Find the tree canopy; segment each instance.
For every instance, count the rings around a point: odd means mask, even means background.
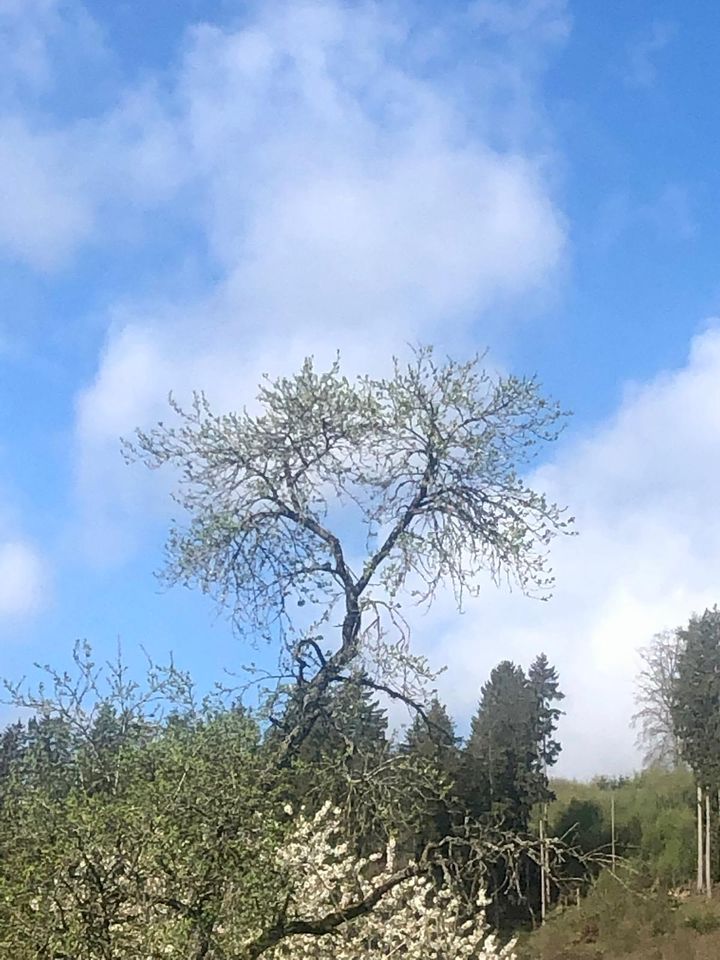
[[[573,521],[525,479],[532,457],[559,434],[563,414],[532,379],[490,375],[478,357],[466,362],[440,361],[425,347],[384,379],[344,377],[338,361],[322,373],[308,359],[296,375],[263,383],[256,410],[217,415],[201,393],[186,411],[173,401],[174,421],[137,434],[125,448],[129,458],[175,471],[177,501],[185,513],[169,534],[165,575],[169,581],[199,587],[227,608],[241,633],[279,643],[281,669],[267,672],[274,684],[254,712],[218,693],[198,701],[190,678],[174,668],[151,668],[145,684],[131,682],[121,662],[98,668],[87,645],[75,649],[75,675],[50,671],[50,687],[11,687],[11,699],[33,716],[6,731],[0,746],[0,944],[18,960],[130,960],[176,956],[205,960],[383,955],[401,947],[404,956],[510,956],[486,932],[483,891],[495,863],[519,885],[518,863],[535,849],[534,839],[515,835],[521,823],[509,808],[517,801],[525,826],[543,758],[552,761],[557,677],[546,662],[535,664],[532,684],[515,674],[523,748],[505,742],[507,764],[498,766],[503,735],[493,727],[493,783],[509,771],[524,791],[506,796],[504,822],[480,826],[457,795],[458,753],[452,720],[430,689],[434,673],[411,646],[406,601],[430,605],[440,589],[451,589],[459,605],[488,579],[509,579],[533,597],[550,595],[549,543]],[[392,743],[380,697],[405,701],[416,713],[403,749]],[[487,686],[488,703],[502,671]]]
[[[301,740],[314,723],[325,688],[363,657],[367,681],[374,675],[386,693],[417,703],[424,697],[416,682],[427,677],[427,664],[408,653],[406,622],[400,612],[401,595],[430,604],[440,586],[450,586],[458,600],[481,589],[484,574],[515,581],[526,593],[547,598],[552,585],[547,547],[555,534],[571,529],[572,519],[527,483],[523,473],[540,448],[557,437],[564,417],[557,405],[545,398],[535,378],[490,375],[477,357],[466,362],[438,361],[431,348],[420,348],[405,366],[397,360],[389,378],[346,378],[338,361],[326,372],[317,372],[310,358],[294,376],[265,381],[258,396],[258,412],[214,413],[204,394],[196,395],[189,411],[173,403],[177,422],[138,432],[126,446],[127,455],[153,468],[174,467],[177,478],[176,498],[188,518],[174,526],[167,545],[167,580],[200,587],[228,606],[239,629],[283,641],[286,669],[304,682],[305,708],[285,738],[288,749]]]
[[[681,748],[683,758],[690,766],[703,786],[717,788],[720,784],[720,610],[715,607],[691,618],[686,627],[678,629],[680,648],[677,658],[677,672],[673,688],[672,709],[673,729]]]

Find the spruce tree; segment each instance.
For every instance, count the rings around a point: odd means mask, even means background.
[[[427,842],[440,840],[452,833],[454,808],[458,805],[454,802],[459,759],[458,746],[459,740],[455,732],[455,725],[446,708],[435,696],[426,711],[426,719],[418,715],[408,730],[401,748],[403,752],[429,768],[447,787],[443,795],[429,801],[427,810],[414,841],[415,850],[421,850]]]
[[[720,611],[716,606],[699,616],[692,616],[687,627],[677,630],[682,645],[678,661],[677,678],[674,686],[672,716],[675,732],[680,743],[683,756],[703,786],[716,788],[720,782]]]
[[[557,724],[562,712],[558,707],[553,705],[564,698],[564,694],[560,691],[557,670],[550,665],[546,654],[540,653],[532,663],[528,672],[528,681],[535,698],[535,733],[538,750],[538,756],[544,776],[548,767],[555,764],[562,748],[560,743],[555,737]]]
[[[336,685],[328,690],[322,702],[319,716],[312,730],[299,751],[299,757],[307,761],[318,761],[334,757],[351,757],[355,755],[378,755],[387,749],[387,717],[385,711],[380,707],[372,690],[357,683],[349,682]]]
[[[509,661],[504,661],[493,669],[487,683],[483,686],[478,710],[471,723],[471,733],[466,747],[463,767],[465,800],[473,815],[490,818],[512,832],[525,832],[528,828],[531,808],[538,798],[539,782],[535,695],[522,668]]]
[[[677,630],[680,649],[677,664],[677,672],[673,690],[671,713],[675,736],[680,745],[683,758],[693,770],[697,783],[698,867],[698,889],[704,888],[709,897],[711,888],[711,808],[720,788],[720,612],[715,605],[700,616],[693,616],[686,627]]]
[[[444,771],[451,775],[455,772],[457,764],[457,747],[459,740],[455,732],[455,725],[445,706],[437,697],[433,697],[426,712],[426,719],[418,715],[408,729],[403,747],[405,751],[433,761]]]
[[[375,691],[362,684],[359,677],[356,682],[339,682],[329,688],[320,703],[317,719],[300,746],[292,766],[291,787],[288,798],[294,808],[304,807],[308,814],[316,813],[327,800],[343,810],[343,826],[357,841],[357,852],[364,852],[384,836],[381,819],[389,804],[389,793],[398,794],[401,784],[388,783],[395,775],[391,765],[387,763],[390,753],[390,744],[387,738],[387,715],[377,702]],[[291,698],[285,722],[293,724],[296,706]],[[296,695],[301,698],[301,687]]]

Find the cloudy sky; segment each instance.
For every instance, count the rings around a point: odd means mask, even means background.
[[[526,664],[542,649],[559,668],[567,696],[561,772],[581,776],[632,769],[638,763],[629,726],[637,646],[720,598],[720,261],[720,171],[717,160],[720,7],[713,3],[514,0],[359,2],[352,0],[0,0],[0,629],[4,676],[19,677],[36,661],[65,664],[74,638],[85,637],[101,652],[144,647],[160,658],[169,650],[205,684],[245,659],[225,620],[203,599],[181,590],[161,592],[154,579],[170,509],[162,479],[123,464],[117,438],[164,415],[166,393],[204,388],[217,406],[228,408],[251,397],[260,372],[290,372],[308,352],[325,362],[339,347],[353,370],[379,369],[409,342],[434,342],[460,356],[486,346],[498,367],[539,375],[549,392],[575,413],[571,425],[539,470],[537,481],[576,513],[580,535],[556,546],[557,590],[549,604],[490,589],[459,618],[445,600],[416,624],[417,644],[447,670],[440,687],[463,728],[491,666],[507,656]]]

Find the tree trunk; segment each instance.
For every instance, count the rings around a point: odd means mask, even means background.
[[[548,816],[548,805],[546,802],[544,806],[545,832],[545,896],[546,910],[550,905],[550,884],[551,880],[550,865],[550,850],[548,834],[548,827],[549,823]]]
[[[540,814],[539,829],[540,853],[540,870],[541,904],[541,921],[544,925],[546,915],[547,906],[546,901],[546,855],[545,832],[545,811],[544,804]]]
[[[697,787],[697,889],[698,893],[702,893],[704,885],[703,874],[703,818],[702,795],[702,789],[699,784]]]
[[[706,788],[705,797],[705,816],[706,820],[705,824],[706,840],[705,863],[706,894],[709,899],[712,895],[711,876],[711,840],[710,823],[711,819],[710,812],[710,791]]]

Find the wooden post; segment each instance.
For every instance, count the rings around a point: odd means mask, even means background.
[[[548,833],[548,826],[549,822],[548,813],[548,805],[546,801],[544,805],[545,833],[545,895],[546,911],[550,904],[551,900],[550,895],[550,885],[551,881],[550,864],[550,849]]]
[[[702,893],[704,887],[703,872],[703,818],[702,795],[702,788],[698,783],[697,790],[697,892]]]
[[[540,875],[541,897],[541,923],[545,922],[547,906],[546,899],[546,857],[545,834],[545,829],[544,806],[541,810],[539,824],[540,856]]]
[[[612,872],[615,876],[616,868],[616,839],[615,816],[615,794],[613,790],[611,794],[611,852]]]
[[[705,862],[705,870],[706,892],[707,897],[710,898],[712,894],[711,875],[711,856],[710,807],[710,791],[706,788],[705,797],[705,833],[706,839]]]

